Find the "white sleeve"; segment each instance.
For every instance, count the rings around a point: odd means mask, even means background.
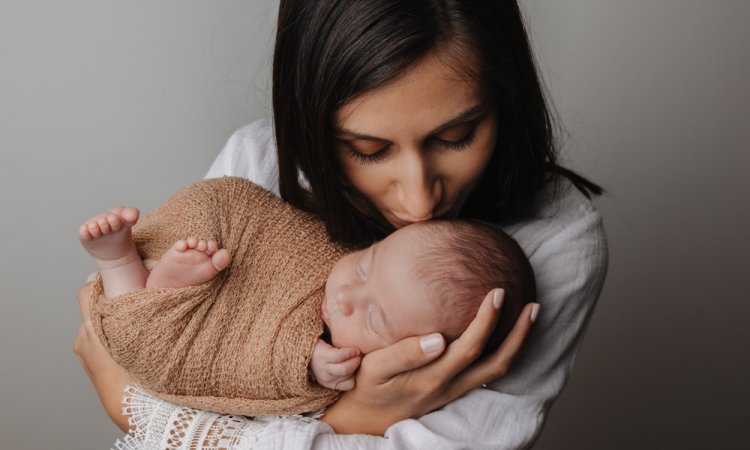
[[[259,417],[252,419],[240,416],[207,412],[167,402],[151,395],[137,386],[127,386],[123,398],[123,415],[127,416],[132,430],[129,434],[115,443],[115,450],[216,450],[220,449],[237,450],[248,450],[254,447],[258,435],[268,424],[281,419],[278,417]],[[286,420],[307,423],[314,421],[312,418],[298,415],[283,418]]]
[[[278,167],[274,134],[273,128],[267,120],[258,120],[236,131],[229,139],[222,150],[213,163],[205,177],[206,179],[227,176],[242,177],[279,195],[278,182]]]

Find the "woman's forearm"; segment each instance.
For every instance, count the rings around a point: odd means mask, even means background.
[[[91,283],[87,283],[78,290],[78,299],[82,320],[73,347],[73,351],[80,361],[82,366],[92,383],[107,413],[117,426],[125,432],[129,429],[128,418],[123,416],[122,397],[124,388],[134,382],[128,373],[113,360],[95,334],[90,316],[89,301],[91,290]]]
[[[95,389],[106,412],[112,421],[124,432],[130,431],[129,418],[124,415],[122,399],[126,387],[132,383],[132,379],[126,374],[116,373],[112,373],[104,376],[102,380],[98,381],[93,381]]]

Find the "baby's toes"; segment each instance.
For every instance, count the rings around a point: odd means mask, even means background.
[[[231,261],[231,253],[226,249],[220,249],[216,253],[212,255],[211,259],[214,267],[217,271],[221,271],[225,269],[229,265]]]
[[[172,248],[180,252],[185,252],[188,248],[188,243],[184,240],[178,240],[173,246]]]
[[[102,235],[106,235],[110,233],[111,232],[111,228],[107,219],[107,217],[103,216],[97,220],[97,222],[98,226],[101,231]]]
[[[139,215],[139,209],[132,207],[126,207],[121,210],[119,215],[126,224],[133,225],[138,221]]]
[[[206,241],[201,239],[202,240],[199,240],[195,248],[195,249],[199,251],[204,252],[207,250],[207,243]]]
[[[188,248],[193,249],[195,249],[198,243],[198,239],[194,237],[190,237],[186,239],[186,241]]]
[[[218,243],[212,240],[208,240],[210,241],[207,241],[207,247],[206,252],[209,256],[213,255],[216,251],[218,251]]]
[[[121,230],[123,225],[122,221],[121,221],[120,217],[114,214],[107,214],[106,216],[106,220],[112,232],[117,232]]]
[[[93,239],[93,237],[89,231],[88,228],[88,223],[83,223],[79,228],[78,235],[79,233],[79,239],[82,240],[88,241]]]
[[[94,239],[98,238],[102,236],[102,233],[97,222],[98,221],[90,221],[86,226],[89,233],[93,239]]]

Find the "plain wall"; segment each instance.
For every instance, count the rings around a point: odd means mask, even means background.
[[[542,73],[567,132],[563,140],[564,161],[607,188],[608,194],[596,202],[604,215],[611,251],[610,272],[568,386],[552,410],[536,449],[677,449],[740,448],[747,398],[750,289],[746,280],[750,220],[745,197],[750,191],[750,137],[750,3],[745,0],[523,0]],[[94,267],[76,240],[77,226],[87,217],[120,202],[150,209],[178,187],[200,179],[233,130],[257,118],[270,117],[270,63],[277,2],[240,0],[68,1],[0,0],[0,234],[3,248],[0,269],[0,449],[107,449],[121,433],[108,420],[71,349],[79,321],[74,292]]]

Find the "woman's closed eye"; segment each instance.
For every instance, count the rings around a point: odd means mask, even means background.
[[[476,136],[477,132],[477,124],[473,122],[466,124],[460,125],[437,135],[433,138],[439,145],[452,150],[462,150],[470,145]]]
[[[378,149],[371,151],[360,150],[351,144],[346,145],[347,154],[356,161],[363,164],[369,164],[377,162],[381,160],[387,156],[392,144],[388,144]]]
[[[454,150],[462,150],[471,145],[476,135],[477,125],[476,121],[458,125],[429,138],[425,141],[431,141],[443,148]],[[366,147],[359,147],[348,141],[345,145],[346,152],[349,157],[362,164],[370,164],[378,162],[387,157],[392,149],[392,144]]]

